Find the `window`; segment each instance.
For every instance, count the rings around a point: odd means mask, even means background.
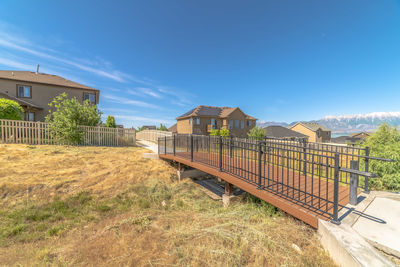
[[[25,120],[28,121],[35,121],[35,113],[33,112],[25,112]]]
[[[239,120],[235,120],[235,128],[239,128]]]
[[[189,124],[191,125],[193,121],[193,119],[191,118],[189,118]]]
[[[229,120],[229,129],[232,129],[233,127],[233,121],[231,120]]]
[[[244,129],[244,121],[242,120],[240,121],[241,129]]]
[[[94,93],[86,93],[86,91],[83,95],[83,99],[84,101],[86,100],[90,100],[88,101],[95,104],[96,102],[96,94]]]
[[[200,125],[200,118],[195,118],[195,125]]]
[[[247,126],[250,127],[252,126],[252,121],[251,120],[247,120]]]
[[[22,98],[31,98],[31,94],[32,88],[31,86],[21,85],[17,85],[17,97]]]
[[[217,125],[216,120],[212,118],[211,121],[211,125],[216,126]]]

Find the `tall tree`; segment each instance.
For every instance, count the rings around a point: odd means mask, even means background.
[[[7,99],[1,98],[0,99],[0,119],[17,120],[22,120],[24,115],[24,111],[22,107],[15,101]]]

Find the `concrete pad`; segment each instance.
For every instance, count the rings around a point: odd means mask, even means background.
[[[319,219],[318,232],[321,238],[321,243],[323,246],[329,253],[336,264],[343,267],[352,266],[372,266],[376,267],[385,266],[396,266],[373,247],[360,235],[348,225],[343,224],[337,225]]]
[[[364,213],[369,216],[360,216],[353,226],[356,231],[365,238],[379,245],[378,248],[387,248],[390,250],[382,249],[386,252],[395,256],[400,257],[400,201],[392,199],[380,197],[376,197],[366,209]]]

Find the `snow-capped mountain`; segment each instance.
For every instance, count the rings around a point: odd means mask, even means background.
[[[374,131],[384,122],[385,122],[393,126],[400,127],[400,112],[372,112],[374,113],[362,114],[345,115],[335,116],[327,116],[319,120],[313,121],[321,124],[331,129],[333,134],[347,134],[359,132],[364,131]],[[290,123],[270,122],[266,122],[262,121],[258,123],[259,126],[264,127],[271,125],[275,125],[288,126],[297,122]]]

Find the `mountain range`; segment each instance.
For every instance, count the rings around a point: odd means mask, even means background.
[[[393,126],[400,127],[400,112],[372,112],[374,113],[362,114],[345,115],[335,116],[327,116],[321,119],[317,120],[309,121],[310,122],[315,122],[325,126],[332,130],[332,134],[340,134],[344,135],[359,132],[365,131],[369,132],[374,131],[383,123],[385,122]],[[265,127],[273,125],[278,125],[286,127],[297,123],[297,121],[292,123],[280,122],[268,121],[270,122],[261,121],[256,124],[261,127]]]

